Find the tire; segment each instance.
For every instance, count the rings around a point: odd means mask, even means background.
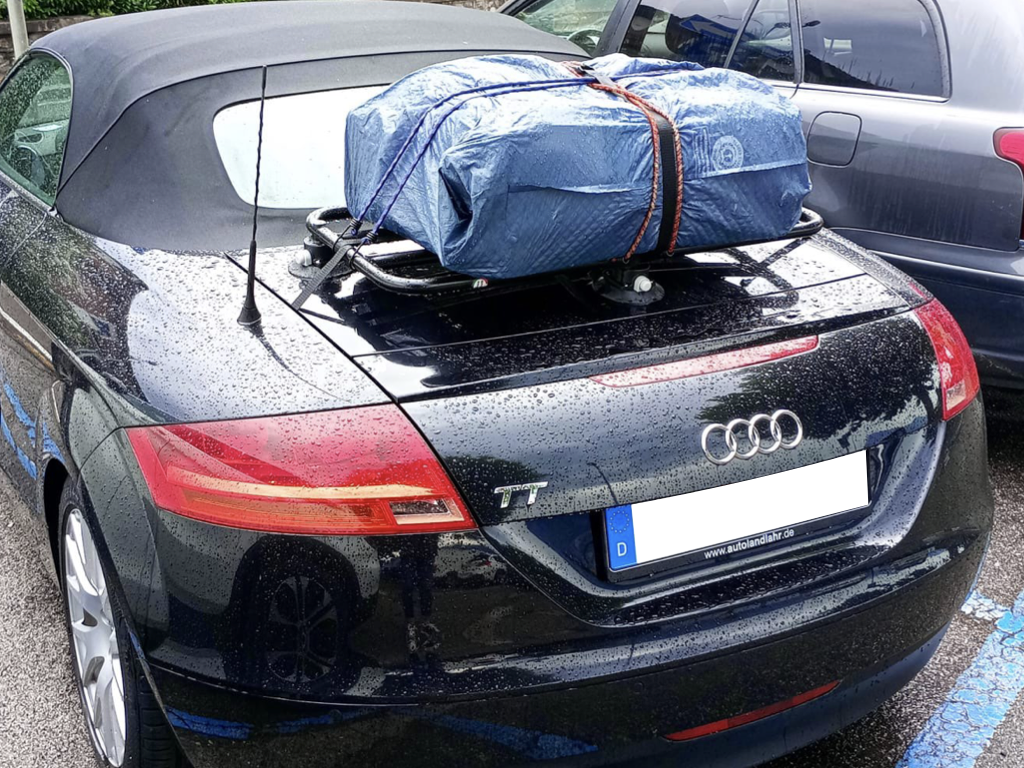
[[[163,712],[144,674],[128,634],[125,614],[107,576],[111,570],[99,554],[92,528],[81,500],[69,481],[64,487],[60,504],[60,578],[64,601],[64,615],[69,638],[72,671],[80,696],[88,734],[100,765],[110,768],[186,768],[187,764]]]

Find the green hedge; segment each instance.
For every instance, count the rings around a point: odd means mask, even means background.
[[[240,2],[244,0],[24,0],[26,18],[31,19],[42,19],[59,16],[80,15],[102,16],[177,7],[232,2]],[[5,0],[0,0],[0,18],[7,19],[7,5]]]

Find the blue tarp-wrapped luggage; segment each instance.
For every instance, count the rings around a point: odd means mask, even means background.
[[[711,247],[784,236],[797,222],[810,186],[799,110],[770,86],[739,72],[616,54],[588,62],[582,71],[537,56],[511,55],[469,58],[428,67],[406,77],[349,114],[346,132],[346,200],[351,213],[412,240],[436,254],[447,269],[474,277],[509,278],[606,262],[630,253],[648,253],[671,241],[672,227],[662,228],[665,190],[669,188],[669,213],[679,204],[665,173],[654,174],[656,137],[649,112],[606,88],[623,87],[674,121],[682,163],[682,203],[676,248]],[[674,154],[661,151],[661,163],[674,163]]]

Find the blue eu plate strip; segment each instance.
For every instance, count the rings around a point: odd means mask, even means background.
[[[638,560],[635,547],[632,506],[626,505],[606,509],[605,516],[609,554],[609,563],[613,571],[637,565]]]

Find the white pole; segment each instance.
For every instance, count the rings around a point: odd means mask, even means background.
[[[23,0],[8,0],[9,17],[15,55],[15,58],[19,57],[27,50],[29,45],[26,22],[24,12]]]

